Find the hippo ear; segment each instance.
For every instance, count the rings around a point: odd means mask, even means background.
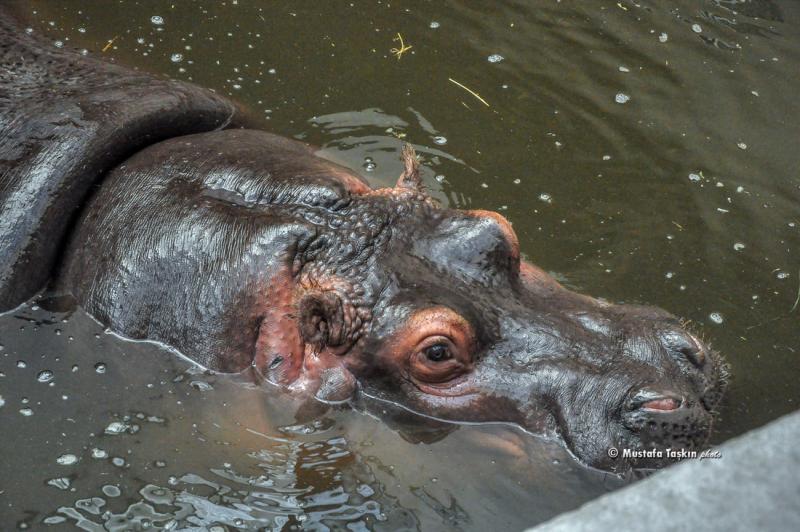
[[[402,149],[402,156],[404,164],[404,172],[399,178],[396,185],[397,188],[415,190],[419,192],[424,192],[424,185],[421,179],[419,168],[420,166],[413,148],[410,144],[406,143]]]
[[[299,305],[299,326],[301,335],[304,342],[311,345],[317,354],[326,348],[332,348],[336,351],[348,349],[350,343],[349,334],[349,313],[345,303],[336,291],[328,290],[324,291],[313,291],[302,296]]]

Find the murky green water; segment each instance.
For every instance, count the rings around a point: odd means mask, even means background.
[[[442,2],[119,1],[78,3],[37,0],[21,4],[33,27],[53,41],[90,50],[120,63],[198,83],[239,100],[264,118],[271,131],[321,145],[324,155],[359,170],[376,186],[391,184],[401,170],[398,153],[402,141],[412,142],[424,159],[426,183],[447,205],[498,210],[514,223],[525,255],[576,289],[612,300],[656,304],[687,318],[732,362],[733,379],[715,438],[719,442],[798,408],[800,303],[800,216],[800,4],[791,0]],[[300,432],[279,428],[294,425],[297,406],[224,377],[182,376],[187,364],[150,346],[124,343],[107,335],[94,338],[97,326],[78,314],[62,325],[34,325],[11,316],[2,319],[0,434],[2,522],[39,525],[46,516],[106,523],[125,518],[191,526],[255,527],[253,518],[271,519],[272,526],[334,526],[349,522],[384,528],[518,529],[571,507],[619,484],[573,464],[560,447],[501,428],[461,428],[433,444],[411,444],[365,413],[300,411]],[[54,386],[36,381],[42,369],[55,371]],[[103,433],[114,420],[128,426],[121,435]],[[517,442],[506,449],[484,447],[489,439]],[[196,379],[215,382],[204,392],[190,384]],[[71,466],[56,463],[66,453],[80,460]],[[396,58],[398,32],[409,49]],[[92,459],[93,447],[107,450],[108,458]],[[93,371],[98,360],[108,365],[105,375]],[[105,485],[117,486],[120,496],[105,494]],[[53,328],[70,329],[71,342]]]

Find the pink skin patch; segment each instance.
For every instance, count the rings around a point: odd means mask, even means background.
[[[649,401],[641,405],[641,409],[660,411],[671,411],[675,410],[679,408],[681,404],[678,400],[671,398],[662,398]]]

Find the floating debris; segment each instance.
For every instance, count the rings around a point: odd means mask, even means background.
[[[709,314],[709,318],[713,323],[718,324],[722,324],[724,320],[723,316],[719,313],[717,312],[713,312]]]
[[[398,60],[400,60],[403,54],[407,51],[413,48],[413,46],[405,44],[401,34],[397,33],[395,39],[394,37],[393,42],[399,42],[399,48],[391,48],[390,52],[397,57]]]
[[[452,78],[448,78],[450,82],[455,84],[465,90],[481,102],[488,107],[490,107],[489,103],[484,99],[476,92],[457,81]]]
[[[54,373],[52,371],[48,370],[42,370],[37,376],[37,381],[41,383],[46,383],[52,381],[54,377]]]
[[[620,104],[624,104],[628,102],[630,100],[630,96],[627,95],[621,92],[616,94],[615,99],[616,103]]]
[[[151,23],[157,26],[160,26],[164,24],[164,20],[162,16],[155,15],[150,18]]]
[[[491,63],[497,63],[501,62],[505,59],[502,55],[498,54],[493,54],[489,56],[488,56],[487,60]]]
[[[117,35],[108,41],[106,45],[102,48],[101,52],[105,52],[112,46],[114,42],[118,39],[119,35]]]

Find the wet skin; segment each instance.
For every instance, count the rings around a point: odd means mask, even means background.
[[[699,448],[706,442],[727,375],[719,356],[665,311],[650,307],[615,305],[569,291],[537,267],[521,259],[513,227],[497,212],[445,210],[424,192],[414,151],[404,150],[405,171],[394,188],[372,190],[354,172],[318,157],[306,145],[253,129],[218,129],[246,125],[235,106],[198,88],[138,74],[127,82],[126,71],[66,52],[44,52],[37,41],[17,36],[11,26],[3,26],[4,68],[22,70],[10,59],[21,50],[56,83],[37,93],[30,75],[0,77],[0,132],[6,163],[0,176],[3,211],[26,219],[0,235],[12,252],[2,288],[3,301],[20,302],[52,275],[55,291],[71,295],[98,320],[127,337],[164,342],[205,367],[224,372],[250,371],[292,393],[313,395],[324,402],[343,402],[361,394],[443,421],[511,422],[534,432],[558,433],[579,460],[599,468],[620,469],[620,464],[608,457],[607,448]],[[21,191],[44,205],[27,218]],[[61,124],[48,115],[54,109],[67,109],[76,116]],[[35,89],[32,98],[15,97],[23,79]],[[38,280],[21,290],[15,279],[26,278],[33,265]],[[183,120],[170,129],[169,113],[176,105]],[[196,123],[188,119],[199,105],[205,119]],[[45,161],[39,154],[49,150],[66,155]],[[43,235],[63,245],[39,246]],[[28,192],[34,176],[43,183]],[[20,121],[37,125],[19,131]],[[152,104],[139,106],[144,93]],[[111,123],[114,137],[102,132]]]

